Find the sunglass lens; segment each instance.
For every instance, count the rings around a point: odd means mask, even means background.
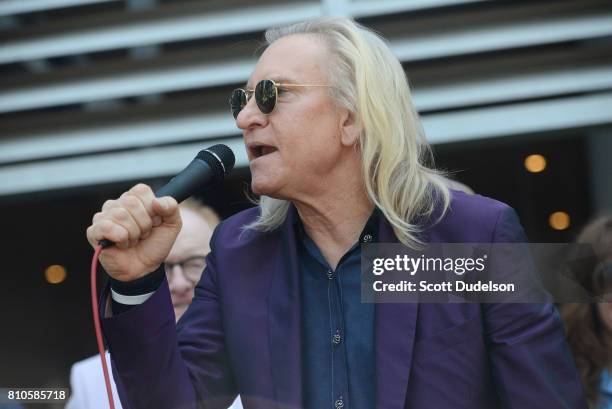
[[[247,102],[247,97],[245,91],[242,89],[235,89],[232,93],[230,100],[230,105],[233,116],[236,119],[240,111],[243,109]]]
[[[255,92],[255,99],[258,106],[262,113],[267,114],[271,113],[275,106],[276,102],[276,88],[274,82],[271,80],[262,80],[256,85]]]

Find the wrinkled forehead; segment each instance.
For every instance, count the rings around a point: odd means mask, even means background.
[[[291,35],[277,40],[266,49],[259,59],[247,84],[247,89],[253,89],[256,84],[263,79],[271,79],[277,82],[283,83],[306,84],[327,83],[327,73],[328,55],[325,43],[314,35]]]
[[[182,222],[182,227],[168,256],[167,260],[171,262],[179,261],[187,257],[206,254],[209,250],[209,242],[212,234],[212,230],[207,222],[197,213],[193,210],[188,208],[180,208]]]

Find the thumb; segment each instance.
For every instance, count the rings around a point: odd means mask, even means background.
[[[176,224],[180,223],[180,214],[178,210],[178,204],[176,200],[170,196],[165,196],[160,198],[156,198],[153,203],[153,209],[156,214],[162,217],[162,218],[165,223]]]

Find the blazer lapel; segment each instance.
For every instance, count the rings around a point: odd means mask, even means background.
[[[280,250],[273,261],[274,268],[268,301],[269,333],[272,375],[276,402],[279,409],[300,408],[302,404],[301,377],[301,331],[299,270],[295,235],[294,228],[295,209],[291,205],[284,223],[280,228],[281,242]]]
[[[418,311],[418,303],[380,303],[375,305],[375,331],[374,340],[375,344],[376,396],[376,408],[383,409],[403,409],[405,405],[407,389],[410,375]],[[379,242],[397,243],[398,241],[391,226],[385,218],[381,217],[379,227]]]

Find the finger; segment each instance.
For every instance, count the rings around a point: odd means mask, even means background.
[[[109,219],[116,224],[117,224],[124,228],[128,233],[128,241],[130,245],[136,244],[140,239],[141,231],[139,226],[130,213],[126,208],[122,207],[117,207],[109,210],[107,214]]]
[[[126,194],[132,195],[138,198],[142,203],[147,212],[151,216],[155,215],[152,205],[156,198],[154,193],[152,189],[148,185],[140,183],[131,188]]]
[[[181,223],[180,214],[177,201],[173,198],[169,196],[164,196],[166,197],[158,198],[153,202],[153,207],[156,214],[162,217],[164,223],[173,224],[177,225]]]
[[[129,244],[129,232],[122,226],[108,219],[104,219],[93,225],[88,228],[88,240],[93,247],[97,246],[101,240],[106,239],[112,241],[119,248],[127,248]]]
[[[161,216],[157,215],[153,216],[153,226],[156,227],[162,224],[163,220]]]
[[[144,204],[140,198],[127,191],[119,200],[138,226],[139,230],[139,239],[144,239],[149,235],[153,225],[153,221],[151,216],[146,209]]]
[[[95,249],[95,248],[98,244],[98,241],[95,240],[93,232],[94,227],[92,223],[86,230],[86,237],[90,245]]]
[[[102,212],[97,212],[93,215],[92,220],[92,225],[96,223],[97,219],[98,221],[102,215]]]
[[[119,206],[119,203],[116,201],[118,200],[110,199],[108,200],[106,200],[103,204],[101,210],[102,213],[106,212],[112,208]]]

